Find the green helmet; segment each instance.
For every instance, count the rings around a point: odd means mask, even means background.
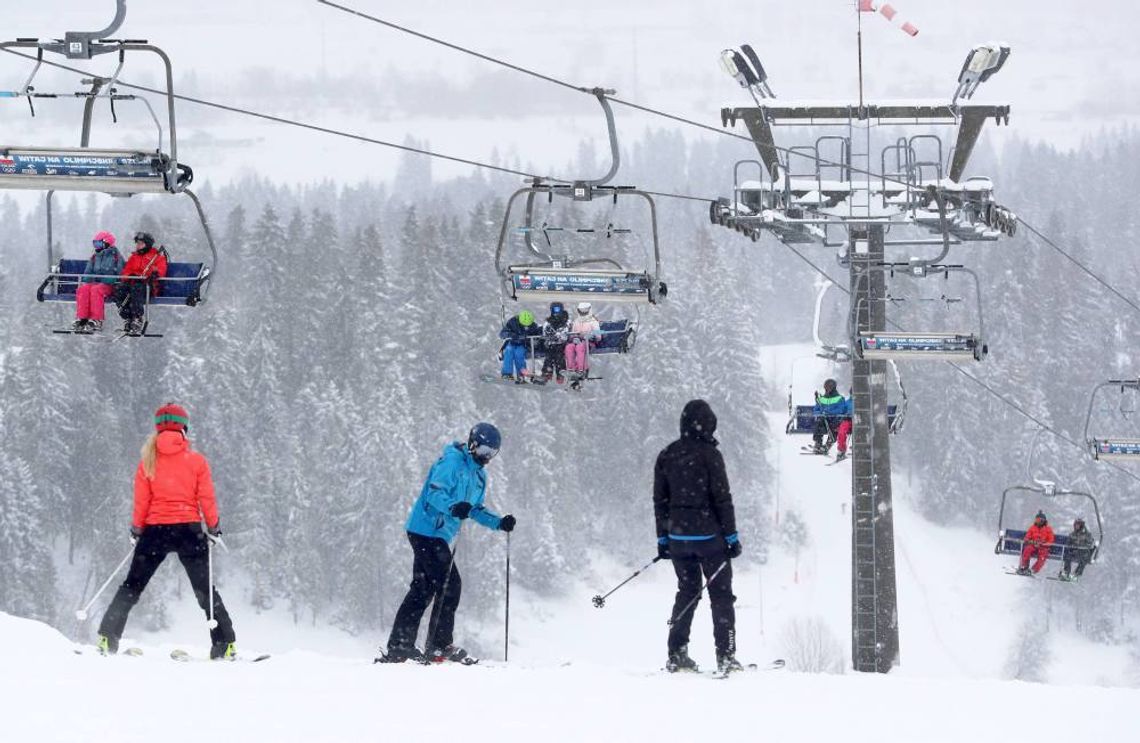
[[[518,314],[518,318],[521,325],[525,327],[534,324],[534,315],[528,310],[524,310]]]

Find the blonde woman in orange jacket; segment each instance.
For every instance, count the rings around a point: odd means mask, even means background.
[[[209,465],[205,457],[191,449],[187,436],[188,416],[184,408],[169,402],[155,412],[156,431],[148,437],[142,448],[141,459],[134,478],[134,502],[131,537],[135,544],[133,559],[126,580],[119,588],[99,627],[99,649],[106,654],[115,654],[130,611],[167,555],[176,552],[188,576],[199,606],[209,615],[210,578],[208,541],[220,537],[221,530]],[[217,626],[211,628],[211,659],[233,659],[235,655],[235,637],[231,620],[219,594],[213,590],[213,616]]]

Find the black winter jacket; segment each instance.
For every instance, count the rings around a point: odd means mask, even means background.
[[[681,418],[681,438],[667,446],[657,457],[654,475],[654,508],[657,536],[726,536],[736,532],[734,508],[723,459],[713,435],[717,423],[715,414],[704,400],[694,400],[686,405]]]
[[[1092,549],[1094,542],[1091,532],[1085,527],[1078,531],[1074,530],[1069,536],[1069,547],[1076,549]]]

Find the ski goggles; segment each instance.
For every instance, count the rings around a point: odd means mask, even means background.
[[[478,444],[472,448],[473,455],[481,461],[488,462],[498,453],[499,448],[484,444]]]
[[[107,247],[107,243],[103,240],[93,240],[92,243],[93,247],[97,250],[100,250]]]

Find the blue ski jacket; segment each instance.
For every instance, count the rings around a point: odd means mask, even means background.
[[[506,322],[500,332],[499,337],[508,341],[526,346],[529,338],[542,335],[542,331],[537,323],[532,323],[528,326],[523,326],[519,320],[518,315],[515,315]]]
[[[85,276],[81,279],[81,283],[99,283],[116,284],[124,266],[124,262],[118,250],[113,246],[108,246],[95,251],[87,263],[85,270]],[[103,276],[103,278],[91,278],[94,276]]]
[[[852,414],[852,405],[851,401],[838,394],[833,396],[818,396],[813,407],[813,414],[817,416],[832,417],[850,417]]]
[[[486,474],[482,465],[478,463],[461,442],[456,441],[446,446],[441,456],[431,467],[420,494],[412,508],[405,527],[408,532],[430,537],[443,539],[449,543],[456,537],[463,522],[450,514],[451,506],[461,501],[472,503],[470,517],[483,526],[497,531],[503,518],[483,506],[486,486]]]

